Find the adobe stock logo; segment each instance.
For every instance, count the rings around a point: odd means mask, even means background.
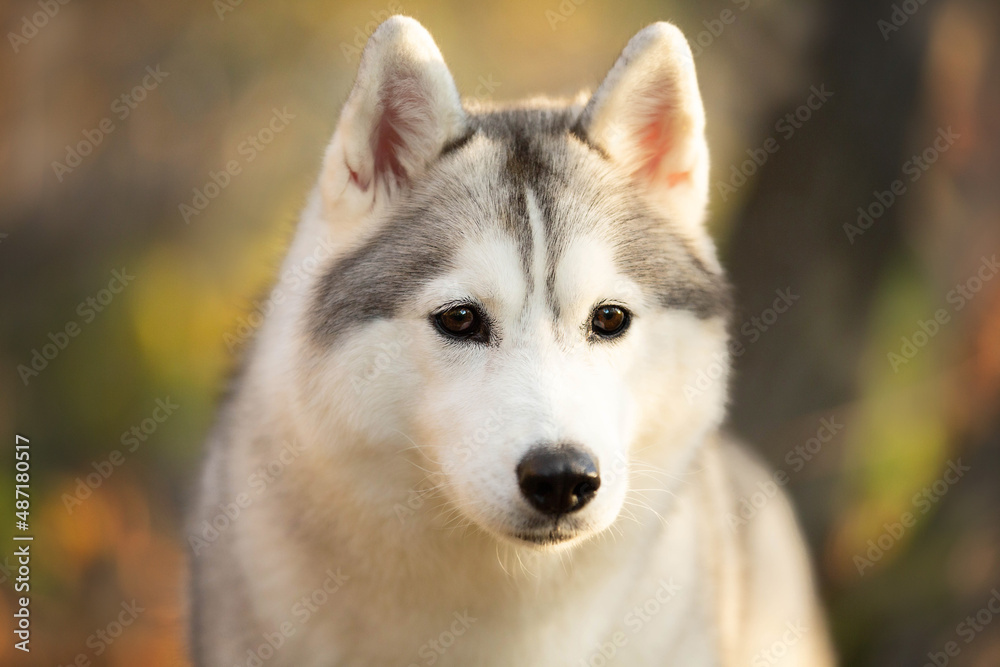
[[[918,154],[914,154],[901,166],[901,173],[909,179],[898,178],[891,182],[886,190],[882,191],[877,190],[873,191],[873,199],[866,205],[857,207],[857,218],[855,223],[844,223],[842,227],[849,242],[853,245],[856,239],[873,226],[908,190],[908,184],[916,183],[961,136],[949,126],[939,128],[934,140]]]
[[[727,26],[733,24],[739,16],[734,10],[727,8],[720,11],[716,18],[703,20],[702,24],[705,29],[688,37],[693,58],[697,58],[720,37],[721,37]],[[751,6],[751,0],[731,0],[732,4],[736,5],[740,13],[745,11]]]
[[[803,470],[809,462],[817,458],[825,446],[831,443],[844,428],[844,424],[838,422],[835,416],[821,418],[815,434],[804,442],[787,451],[783,458],[789,469],[778,468],[771,474],[770,478],[757,482],[753,491],[736,501],[735,513],[731,512],[727,513],[726,520],[730,528],[734,531],[749,524],[769,502],[779,494],[779,490],[790,482],[793,476]]]
[[[879,30],[883,37],[884,41],[888,41],[892,33],[899,31],[909,20],[928,0],[905,0],[901,3],[894,3],[888,20],[884,19],[880,19],[877,23]]]
[[[190,203],[183,202],[178,205],[179,212],[186,225],[206,209],[231,183],[234,177],[241,174],[245,165],[252,163],[297,116],[284,107],[280,110],[275,107],[268,122],[255,133],[246,135],[245,139],[238,144],[237,151],[242,160],[232,159],[228,160],[219,172],[211,170],[202,186],[193,189]]]
[[[952,319],[952,314],[962,311],[966,306],[1000,271],[1000,264],[995,253],[990,257],[982,257],[981,262],[976,272],[964,281],[956,284],[946,295],[946,302],[952,306],[950,311],[945,308],[939,308],[928,319],[919,319],[916,323],[917,327],[907,336],[900,337],[901,344],[898,351],[887,352],[887,359],[894,373],[898,373],[901,367],[909,364]]]
[[[864,576],[867,569],[873,568],[891,550],[898,544],[909,530],[916,526],[920,518],[928,513],[948,492],[951,488],[964,478],[965,474],[971,471],[971,467],[963,464],[961,458],[947,461],[947,467],[939,478],[913,495],[911,499],[911,506],[915,511],[904,511],[894,522],[882,524],[883,532],[866,542],[867,550],[862,554],[856,554],[852,560],[860,576]]]
[[[213,0],[213,6],[220,21],[221,22],[225,20],[227,14],[235,11],[238,7],[242,5],[243,0]]]
[[[423,660],[423,664],[428,666],[436,664],[441,657],[465,634],[478,619],[471,616],[467,609],[460,613],[456,611],[452,615],[454,619],[449,626],[442,630],[437,637],[431,638],[418,649],[418,656]],[[412,663],[407,667],[419,667],[420,663]]]
[[[544,13],[545,17],[552,31],[556,30],[559,23],[565,22],[571,16],[575,13],[578,7],[584,4],[588,0],[561,0],[556,9],[557,10],[547,9]]]
[[[991,596],[981,608],[973,614],[968,615],[955,627],[954,634],[963,641],[964,645],[970,644],[1000,616],[1000,590],[993,588],[990,592]],[[947,667],[952,664],[952,659],[958,657],[962,651],[963,645],[955,640],[947,641],[942,647],[940,651],[932,651],[927,653],[928,660],[919,667]]]
[[[729,179],[716,181],[716,190],[724,203],[742,187],[767,163],[771,156],[779,151],[783,144],[773,135],[766,138],[759,148],[749,148],[745,151],[749,158],[739,163],[730,165]],[[825,83],[818,86],[812,85],[809,90],[809,95],[803,103],[777,121],[774,126],[775,131],[786,142],[792,139],[799,130],[834,96],[834,92],[827,89]]]
[[[378,11],[371,10],[368,14],[374,19],[363,26],[356,26],[354,30],[354,37],[351,43],[345,42],[340,42],[340,49],[346,61],[350,64],[359,62],[364,48],[368,40],[377,28],[385,21],[394,15],[402,14],[404,10],[401,4],[395,0],[391,0],[384,10]]]
[[[180,406],[168,397],[155,400],[155,407],[147,417],[121,434],[120,441],[123,447],[111,451],[106,458],[91,462],[93,472],[81,477],[77,477],[73,493],[63,493],[61,499],[68,514],[72,515],[75,509],[82,504],[111,477],[114,472],[125,463],[128,454],[135,453],[174,413]]]
[[[606,667],[612,664],[618,664],[615,660],[621,650],[628,645],[632,637],[637,635],[681,593],[681,587],[670,578],[667,580],[660,579],[656,591],[641,603],[634,606],[625,614],[619,627],[603,641],[595,645],[589,655],[576,663],[573,667]]]
[[[103,117],[93,128],[81,130],[82,139],[65,146],[63,162],[56,160],[51,163],[54,175],[60,183],[82,163],[86,157],[94,153],[103,142],[105,138],[117,129],[115,119],[121,122],[125,121],[130,115],[170,74],[161,70],[159,65],[146,67],[144,77],[134,86],[114,99],[110,104],[111,115]]]
[[[38,34],[41,29],[48,25],[49,21],[58,14],[62,6],[68,4],[71,0],[38,0],[37,5],[41,10],[23,17],[18,32],[9,32],[7,36],[15,54],[34,37]]]
[[[743,322],[739,329],[740,334],[748,340],[746,344],[735,336],[728,341],[726,351],[714,354],[712,360],[706,367],[699,370],[693,383],[684,384],[683,391],[686,401],[691,404],[707,390],[714,387],[716,383],[727,380],[730,366],[733,359],[740,357],[746,352],[748,345],[754,343],[776,323],[780,315],[787,312],[801,296],[794,294],[789,287],[783,290],[775,290],[776,297],[770,307],[763,310],[758,316],[754,316]]]
[[[82,326],[93,322],[112,302],[135,278],[124,267],[120,270],[113,270],[107,286],[78,304],[76,311],[81,320],[72,319],[66,322],[61,329],[47,334],[48,341],[39,348],[32,348],[29,363],[17,365],[18,376],[26,387],[32,378],[39,376],[60,353],[67,348],[71,340],[82,332]]]

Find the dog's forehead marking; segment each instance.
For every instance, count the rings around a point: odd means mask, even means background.
[[[725,279],[704,266],[685,241],[660,215],[646,207],[609,160],[573,134],[580,107],[525,108],[490,111],[470,116],[469,134],[445,149],[425,180],[408,193],[374,235],[335,262],[317,286],[311,316],[313,336],[320,344],[330,344],[345,330],[373,319],[393,317],[402,305],[431,280],[453,269],[462,241],[497,226],[516,243],[529,296],[542,290],[551,315],[558,320],[561,310],[556,288],[557,270],[568,244],[575,236],[600,237],[611,246],[618,269],[654,297],[662,308],[688,310],[703,318],[729,314],[729,292]]]
[[[549,240],[550,236],[546,232],[546,219],[543,212],[540,208],[534,191],[529,185],[524,186],[527,203],[528,222],[531,227],[533,251],[532,255],[531,282],[532,289],[527,295],[523,309],[525,316],[534,305],[541,312],[548,310],[554,322],[558,320],[558,311],[556,305],[556,301],[551,294],[549,275],[551,267],[550,263]]]
[[[519,217],[524,226],[521,234],[530,233],[531,265],[524,268],[529,275],[530,292],[534,296],[542,296],[554,319],[559,319],[560,305],[555,296],[555,273],[567,231],[555,214],[555,198],[566,193],[565,178],[556,163],[563,144],[568,139],[567,130],[569,119],[557,114],[542,114],[537,118],[525,117],[512,111],[511,116],[524,124],[490,126],[490,133],[506,146],[507,157],[501,177],[512,185],[524,198],[523,202],[519,199]]]

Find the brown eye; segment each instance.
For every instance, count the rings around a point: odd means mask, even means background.
[[[483,342],[488,339],[488,331],[484,321],[476,308],[470,305],[459,305],[448,309],[438,314],[434,318],[435,324],[440,331],[449,337],[475,340]]]
[[[591,325],[592,329],[597,335],[608,338],[615,337],[624,332],[627,328],[630,322],[630,315],[627,310],[618,306],[610,305],[602,305],[597,308],[594,313]]]

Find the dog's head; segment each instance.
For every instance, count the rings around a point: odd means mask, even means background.
[[[377,28],[364,52],[359,73],[328,150],[313,210],[313,232],[333,235],[338,255],[317,277],[303,314],[310,334],[297,369],[308,377],[295,400],[312,418],[316,433],[344,447],[411,459],[415,480],[428,474],[460,516],[495,535],[518,543],[549,544],[571,541],[607,528],[623,509],[636,471],[650,474],[642,486],[667,487],[692,447],[721,420],[725,400],[727,288],[703,223],[709,176],[703,112],[690,47],[676,27],[657,23],[636,34],[595,94],[577,103],[536,102],[508,109],[465,106],[431,36],[414,20],[396,16]]]

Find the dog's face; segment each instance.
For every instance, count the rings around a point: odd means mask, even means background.
[[[319,432],[331,429],[381,454],[399,455],[413,462],[415,480],[428,475],[458,516],[503,539],[537,545],[568,543],[608,528],[627,502],[636,471],[648,474],[644,486],[669,487],[672,472],[696,440],[721,419],[725,393],[724,371],[707,387],[698,377],[725,360],[726,287],[701,222],[708,184],[701,104],[688,45],[674,27],[659,23],[639,33],[588,104],[473,111],[461,107],[452,80],[430,36],[414,21],[397,17],[380,26],[366,49],[358,79],[326,157],[320,189],[322,217],[344,248],[316,285],[306,314],[311,334],[301,368],[310,394],[299,398]]]

